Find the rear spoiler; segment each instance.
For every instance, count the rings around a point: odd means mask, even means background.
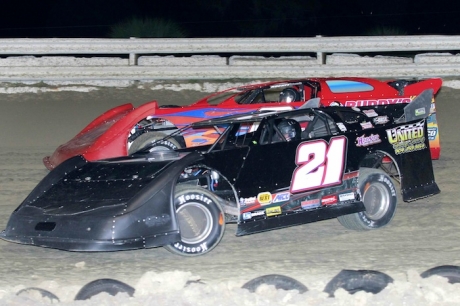
[[[433,89],[427,89],[420,94],[413,100],[404,108],[405,122],[422,119],[428,117],[430,113],[431,104],[434,92]]]

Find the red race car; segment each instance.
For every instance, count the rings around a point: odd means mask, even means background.
[[[343,77],[345,78],[315,78],[270,82],[239,87],[212,94],[188,106],[167,105],[161,106],[155,101],[146,103],[137,108],[130,104],[125,104],[112,109],[99,116],[68,142],[59,146],[53,154],[43,159],[45,166],[51,170],[68,158],[79,155],[90,161],[128,155],[188,124],[194,122],[232,114],[246,113],[259,110],[289,110],[316,104],[322,107],[341,105],[347,107],[356,107],[403,103],[409,103],[425,89],[434,89],[431,114],[428,118],[428,132],[432,159],[438,159],[440,155],[440,146],[434,99],[442,84],[442,80],[438,78],[419,80],[390,80],[384,81],[367,78]],[[217,138],[219,131],[203,130],[179,139],[172,138],[168,141],[157,141],[157,149],[188,147],[212,143]],[[365,124],[383,124],[388,119],[370,112],[368,116],[372,119],[372,123]],[[396,135],[402,139],[406,135]]]

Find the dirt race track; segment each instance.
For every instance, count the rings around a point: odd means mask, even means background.
[[[53,280],[62,285],[81,286],[97,278],[112,278],[132,284],[147,271],[189,271],[207,281],[235,280],[243,282],[264,274],[279,273],[293,277],[307,285],[322,278],[326,282],[343,269],[369,269],[382,271],[397,279],[405,279],[407,271],[413,269],[420,272],[439,265],[460,265],[460,183],[460,90],[443,86],[437,98],[437,107],[442,149],[440,160],[434,161],[435,176],[441,191],[439,195],[409,203],[400,202],[394,220],[387,228],[369,232],[356,232],[343,228],[336,219],[243,237],[234,237],[235,225],[228,225],[222,241],[216,249],[203,257],[185,258],[174,255],[161,248],[107,253],[76,253],[15,244],[0,241],[0,287],[17,285],[34,286],[46,280]],[[155,98],[162,104],[177,104],[194,101],[206,93],[195,91],[176,91],[131,88],[104,88],[88,92],[61,92],[0,94],[0,229],[4,229],[9,216],[47,172],[42,163],[42,158],[51,153],[60,144],[68,140],[95,117],[109,108],[127,102],[133,102],[136,106]]]

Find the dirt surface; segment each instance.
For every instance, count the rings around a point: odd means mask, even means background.
[[[400,281],[408,281],[408,271],[422,272],[433,267],[443,265],[460,265],[460,245],[459,241],[460,221],[459,185],[460,171],[460,111],[458,105],[459,90],[443,86],[437,98],[437,107],[442,149],[440,160],[434,161],[435,174],[441,193],[435,196],[409,203],[400,202],[395,218],[387,228],[368,232],[358,232],[345,229],[336,219],[248,236],[235,237],[235,225],[228,225],[222,242],[214,250],[205,256],[189,258],[174,255],[161,248],[142,250],[102,253],[88,253],[68,252],[16,244],[0,241],[0,288],[15,286],[37,286],[49,282],[69,287],[68,296],[74,295],[84,284],[99,278],[113,278],[134,286],[145,272],[188,271],[211,283],[231,281],[240,284],[260,275],[276,273],[287,275],[300,281],[308,287],[322,287],[342,269],[368,269],[381,271]],[[163,104],[178,104],[192,102],[207,93],[191,90],[177,91],[142,89],[135,87],[122,88],[104,88],[88,92],[63,92],[0,94],[0,206],[0,229],[5,228],[9,216],[47,172],[41,158],[52,153],[58,145],[68,140],[94,118],[109,108],[128,102],[138,105],[154,99]]]

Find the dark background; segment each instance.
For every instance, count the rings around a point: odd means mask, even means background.
[[[280,0],[224,0],[220,1],[198,0],[183,1],[133,0],[40,0],[30,1],[12,0],[2,1],[2,15],[0,19],[0,38],[51,37],[107,37],[111,26],[132,17],[145,18],[162,18],[174,21],[187,31],[187,37],[279,37],[283,36],[308,37],[319,35],[329,36],[384,35],[460,34],[460,25],[458,18],[460,11],[460,1],[447,0],[429,1],[389,0],[380,1],[358,0],[351,1],[335,0],[284,1]]]

